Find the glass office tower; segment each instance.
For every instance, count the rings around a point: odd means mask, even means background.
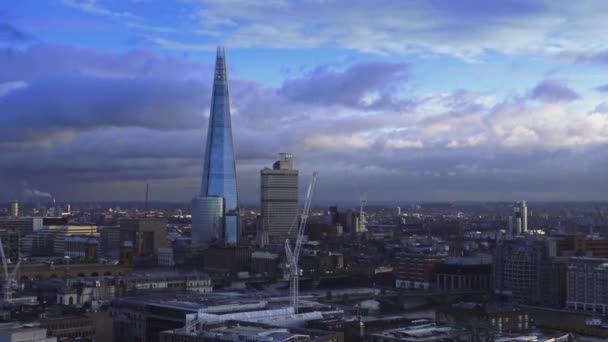
[[[218,47],[215,68],[206,147],[200,197],[193,200],[193,239],[198,242],[206,242],[209,238],[218,236],[217,232],[206,231],[212,228],[208,225],[201,224],[205,222],[210,222],[205,216],[217,210],[217,200],[206,201],[199,198],[219,197],[223,199],[223,212],[221,232],[219,239],[229,243],[236,243],[239,222],[238,217],[238,202],[234,153],[229,96],[226,65],[225,52],[223,48]]]

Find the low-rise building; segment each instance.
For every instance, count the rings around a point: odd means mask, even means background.
[[[6,324],[0,324],[0,341],[5,342],[57,342],[57,337],[47,337],[47,329],[41,327],[37,324],[4,323]]]
[[[230,321],[220,323],[210,324],[206,325],[204,330],[190,329],[178,329],[161,332],[161,341],[174,342],[209,342],[232,341],[236,342],[245,341],[268,342],[298,342],[319,341],[336,342],[343,341],[339,333],[334,332],[281,327],[264,324],[258,324],[249,322]]]
[[[414,321],[412,325],[398,328],[375,332],[368,335],[368,341],[373,342],[415,342],[419,341],[429,342],[452,341],[456,342],[460,341],[465,342],[471,339],[470,334],[467,330],[461,327],[435,323],[430,323],[425,321],[424,323],[418,324]]]
[[[436,311],[436,318],[437,322],[448,324],[456,324],[465,327],[476,334],[476,338],[482,340],[490,340],[499,334],[508,333],[518,333],[526,331],[531,328],[531,322],[530,313],[525,309],[502,303],[485,303],[463,302],[440,308]]]

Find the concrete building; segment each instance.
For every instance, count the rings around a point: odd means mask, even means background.
[[[44,225],[39,229],[21,238],[21,245],[22,253],[27,256],[63,256],[65,251],[65,241],[68,236],[85,236],[96,237],[99,235],[97,226],[93,225]]]
[[[279,264],[281,260],[278,254],[267,252],[269,251],[256,251],[252,252],[251,259],[251,272],[254,274],[259,274],[271,277],[276,276],[279,270]]]
[[[17,200],[13,200],[9,202],[8,208],[9,216],[12,217],[18,217],[19,215],[19,204]]]
[[[87,236],[70,236],[65,238],[64,242],[65,244],[64,252],[64,256],[66,256],[75,259],[81,259],[85,260],[96,261],[98,258],[99,241],[95,237]]]
[[[375,332],[368,334],[368,341],[377,342],[431,342],[452,341],[456,342],[461,341],[463,342],[471,340],[471,333],[462,327],[423,321],[419,324],[414,323],[408,326]]]
[[[265,168],[260,171],[261,177],[261,224],[260,241],[261,245],[274,244],[278,244],[283,243],[284,239],[288,237],[293,238],[297,232],[297,229],[291,227],[297,222],[298,208],[298,171],[293,168],[293,155],[290,153],[281,153],[278,161],[274,163],[272,168]]]
[[[43,225],[43,218],[39,217],[0,217],[0,229],[4,229],[16,232],[22,236],[33,233],[35,231],[42,229]]]
[[[87,315],[60,315],[62,316],[47,318],[40,321],[40,326],[47,329],[49,336],[52,336],[60,341],[72,342],[92,340],[96,334],[94,321],[92,317]]]
[[[466,291],[491,291],[492,275],[492,259],[490,255],[480,255],[471,257],[449,257],[435,266],[435,288],[441,291],[451,292]]]
[[[115,260],[119,258],[120,252],[120,248],[123,241],[131,241],[133,244],[132,236],[130,232],[125,230],[122,230],[120,226],[103,226],[99,228],[100,238],[100,256],[108,259]]]
[[[299,326],[303,326],[306,321],[322,318],[344,312],[335,310],[330,306],[311,301],[307,301],[303,303],[306,312],[296,315],[291,308],[287,308],[289,299],[270,298],[263,300],[256,298],[259,294],[254,294],[250,296],[245,293],[237,295],[233,294],[210,293],[204,294],[169,292],[163,294],[152,292],[148,295],[135,297],[119,298],[112,301],[110,309],[114,330],[114,341],[148,341],[152,342],[171,341],[209,341],[193,339],[187,336],[197,336],[205,331],[205,327],[214,324],[228,324],[232,321],[238,321],[242,324],[254,323],[272,325],[276,328]],[[174,330],[177,336],[181,335],[182,339],[172,337],[166,340],[161,338],[161,333]],[[339,339],[334,341],[343,341]]]
[[[135,252],[137,257],[152,258],[156,260],[159,248],[163,248],[167,247],[167,219],[163,218],[137,218],[133,219],[124,219],[120,220],[120,228],[132,236],[131,238],[134,244]]]
[[[289,327],[278,327],[267,324],[263,324],[241,321],[231,321],[206,325],[204,330],[186,329],[180,329],[161,332],[161,340],[169,342],[212,342],[231,341],[238,342],[242,341],[259,342],[306,342],[310,341],[325,342],[338,342],[342,341],[340,334],[327,331],[322,331]]]
[[[608,259],[583,257],[574,257],[569,259],[567,271],[567,290],[566,307],[576,310],[589,311],[599,313],[605,316],[608,314]]]
[[[528,226],[527,207],[525,201],[520,201],[515,203],[513,207],[513,214],[509,218],[509,234],[513,236],[521,235],[522,234],[526,234],[528,230]]]
[[[6,324],[0,324],[0,342],[57,342],[57,337],[47,337],[47,329],[41,327],[37,324],[4,323]]]
[[[539,305],[557,307],[561,307],[565,304],[566,288],[566,258],[556,256],[557,251],[554,241],[528,237],[505,241],[501,241],[496,247],[493,256],[493,285],[495,293],[506,297],[514,303],[532,305]]]
[[[478,335],[476,340],[481,341],[491,341],[498,335],[505,333],[518,333],[526,331],[532,327],[532,321],[529,312],[525,309],[511,305],[505,304],[482,303],[468,302],[462,302],[439,308],[436,312],[436,318],[437,322],[447,324],[460,325],[465,327],[470,331],[474,332]]]
[[[447,257],[446,253],[429,250],[427,251],[405,251],[398,253],[395,262],[394,270],[396,281],[395,286],[398,288],[430,289],[434,284],[435,278],[435,266],[441,262]]]

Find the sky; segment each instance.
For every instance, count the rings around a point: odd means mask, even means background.
[[[240,202],[253,205],[259,200],[259,171],[271,165],[280,152],[293,152],[303,189],[316,169],[319,173],[317,201],[356,201],[366,191],[369,204],[390,201],[548,201],[605,200],[608,189],[608,42],[608,1],[501,0],[408,1],[268,0],[22,0],[0,2],[0,199],[22,198],[25,190],[47,192],[60,201],[142,201],[146,182],[150,184],[150,198],[154,201],[188,202],[200,187],[215,49],[219,44],[226,47]]]

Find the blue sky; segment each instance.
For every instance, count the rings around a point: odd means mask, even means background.
[[[364,190],[371,201],[514,200],[601,200],[607,192],[608,101],[604,103],[607,91],[608,40],[604,39],[608,6],[604,1],[567,2],[510,0],[491,2],[481,0],[429,1],[245,0],[67,0],[45,1],[25,0],[0,3],[0,142],[0,181],[5,199],[21,196],[23,184],[53,193],[59,200],[136,200],[147,181],[156,192],[155,200],[188,201],[199,187],[212,65],[217,44],[227,48],[240,194],[245,203],[257,202],[260,168],[271,164],[279,152],[294,152],[305,183],[312,170],[320,171],[320,196],[327,201],[353,200]]]

